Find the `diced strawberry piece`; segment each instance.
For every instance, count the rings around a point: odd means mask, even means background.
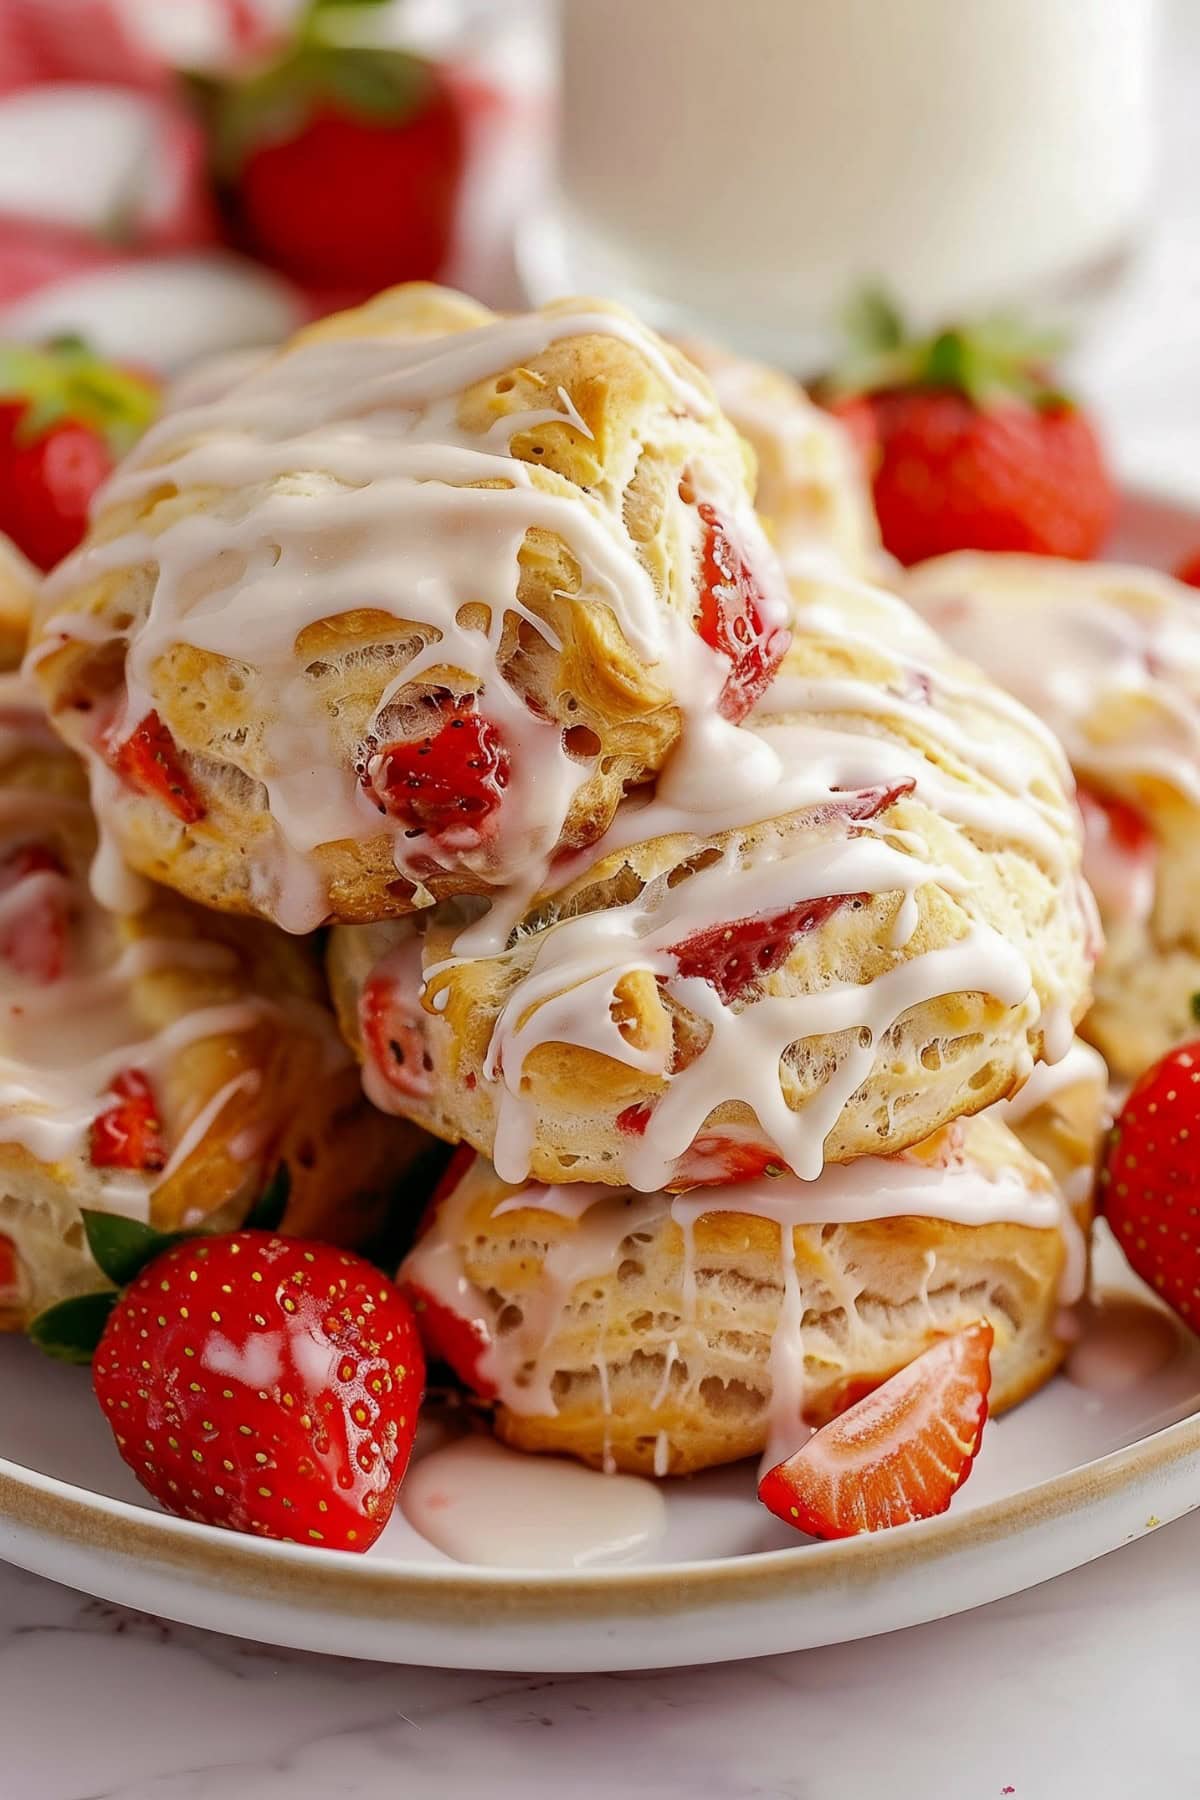
[[[118,744],[106,744],[108,760],[124,780],[144,794],[161,799],[183,823],[192,824],[204,818],[206,810],[187,774],[172,736],[155,711],[150,711],[140,722],[128,738]]]
[[[755,1141],[714,1133],[699,1138],[678,1160],[668,1186],[672,1189],[707,1187],[716,1188],[766,1177],[775,1178],[786,1174],[786,1167],[778,1151]]]
[[[372,974],[364,985],[359,1006],[360,1023],[365,1044],[373,1064],[397,1093],[416,1099],[426,1099],[433,1093],[432,1064],[425,1040],[423,1015],[416,996],[405,992],[391,975],[385,971]]]
[[[783,911],[737,920],[698,931],[671,949],[680,977],[702,979],[714,987],[723,1003],[728,1005],[755,983],[782,965],[800,936],[817,928],[843,906],[865,896],[842,894],[802,900]]]
[[[727,523],[710,503],[700,502],[697,509],[705,527],[702,550],[700,596],[696,627],[703,641],[726,657],[733,666],[718,703],[723,716],[736,723],[745,717],[771,681],[790,643],[790,634],[782,628],[769,629],[764,622],[762,595],[751,569],[733,544]]]
[[[60,979],[65,970],[69,942],[70,908],[66,886],[31,894],[24,903],[18,896],[11,911],[7,906],[0,924],[0,955],[18,975],[45,984]],[[46,873],[65,876],[67,870],[55,851],[42,843],[21,844],[0,858],[0,895],[9,894],[31,876]]]
[[[96,1117],[91,1127],[90,1156],[93,1166],[121,1168],[144,1173],[155,1173],[165,1166],[167,1154],[155,1097],[147,1077],[136,1068],[119,1073],[110,1087],[115,1102]]]
[[[1188,556],[1175,570],[1175,578],[1185,584],[1200,588],[1200,550]]]
[[[647,1102],[637,1102],[622,1110],[617,1116],[615,1122],[618,1129],[631,1136],[644,1136],[652,1114],[652,1108]]]
[[[845,798],[834,803],[829,810],[831,817],[857,822],[873,820],[899,799],[912,792],[916,784],[912,777],[892,784],[881,784],[847,793]]]
[[[848,1537],[942,1514],[970,1472],[987,1418],[993,1328],[982,1320],[938,1342],[872,1392],[815,1433],[800,1450],[763,1476],[757,1495],[773,1514],[802,1531],[821,1538]]]
[[[410,1281],[401,1284],[401,1291],[412,1309],[423,1345],[429,1358],[446,1364],[469,1389],[482,1398],[489,1399],[495,1397],[496,1387],[480,1370],[481,1359],[491,1345],[491,1335],[485,1322],[479,1319],[468,1319],[456,1313],[421,1285]]]
[[[1112,795],[1102,795],[1081,783],[1077,790],[1077,798],[1088,835],[1103,836],[1123,852],[1136,856],[1154,843],[1153,835],[1143,815],[1134,807]]]
[[[1131,805],[1111,795],[1102,795],[1081,784],[1077,790],[1077,799],[1084,826],[1084,873],[1103,915],[1145,920],[1153,909],[1160,847],[1144,816]]]
[[[15,1243],[7,1234],[0,1234],[0,1305],[17,1297],[20,1292],[20,1260]]]
[[[424,831],[435,839],[446,839],[454,849],[486,842],[495,834],[504,791],[510,778],[510,760],[497,727],[478,713],[473,696],[456,698],[443,691],[429,699],[439,719],[434,729],[424,737],[389,744],[370,757],[363,783],[382,810],[412,830]]]

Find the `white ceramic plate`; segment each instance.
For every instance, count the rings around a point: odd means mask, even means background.
[[[829,1545],[799,1541],[755,1503],[749,1465],[667,1484],[666,1534],[637,1560],[617,1568],[534,1574],[465,1567],[439,1555],[397,1515],[370,1554],[358,1557],[238,1536],[166,1516],[143,1493],[117,1455],[83,1370],[52,1364],[19,1339],[0,1343],[0,1558],[107,1599],[209,1628],[298,1648],[400,1662],[507,1670],[589,1671],[661,1667],[785,1651],[872,1635],[980,1605],[1084,1563],[1200,1504],[1200,1341],[1179,1333],[1176,1353],[1150,1376],[1120,1394],[1101,1396],[1059,1376],[1039,1395],[988,1427],[977,1467],[947,1516],[892,1532]],[[1169,501],[1138,496],[1127,504],[1120,548],[1132,558],[1168,564],[1200,543],[1200,516]],[[1101,1288],[1138,1290],[1103,1233],[1096,1264]]]

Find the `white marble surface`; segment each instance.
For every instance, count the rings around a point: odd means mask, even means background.
[[[569,1795],[575,1800],[1082,1800],[1188,1800],[1200,1790],[1200,1757],[1192,1720],[1200,1521],[1197,1514],[1083,1570],[968,1616],[865,1642],[775,1659],[662,1674],[559,1678],[450,1674],[280,1653],[123,1612],[14,1572],[0,1576],[0,1793],[8,1800],[406,1800],[532,1800]]]
[[[878,1640],[765,1661],[655,1675],[546,1679],[395,1669],[275,1651],[132,1615],[11,1570],[0,1569],[0,1800],[383,1800],[457,1800],[457,1796],[649,1800],[1127,1800],[1133,1794],[1175,1800],[1200,1794],[1200,1750],[1193,1725],[1196,1618],[1200,1602],[1200,1513],[1069,1576],[969,1615]],[[1166,89],[1167,125],[1158,224],[1124,294],[1109,308],[1082,363],[1130,465],[1200,492],[1200,206],[1195,181],[1200,142],[1200,4],[1175,0]]]

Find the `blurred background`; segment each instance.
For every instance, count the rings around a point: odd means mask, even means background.
[[[1179,484],[1182,463],[1196,456],[1191,323],[1200,289],[1200,225],[1194,175],[1200,143],[1200,6],[1189,0],[840,0],[591,0],[0,0],[0,339],[36,343],[70,332],[118,362],[169,377],[206,355],[278,340],[298,323],[403,278],[447,279],[500,306],[581,287],[629,298],[664,326],[708,333],[807,374],[823,365],[837,312],[863,282],[881,280],[924,327],[961,313],[1015,305],[1071,320],[1077,344],[1074,373],[1099,400],[1125,466]]]

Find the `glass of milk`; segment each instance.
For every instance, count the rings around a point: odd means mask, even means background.
[[[668,327],[713,331],[750,351],[797,364],[815,352],[840,304],[866,280],[883,281],[922,324],[987,307],[1073,300],[1117,269],[1136,237],[1150,169],[1155,0],[560,0],[562,93],[555,197],[521,248],[526,277],[537,293],[595,291],[626,297]]]

